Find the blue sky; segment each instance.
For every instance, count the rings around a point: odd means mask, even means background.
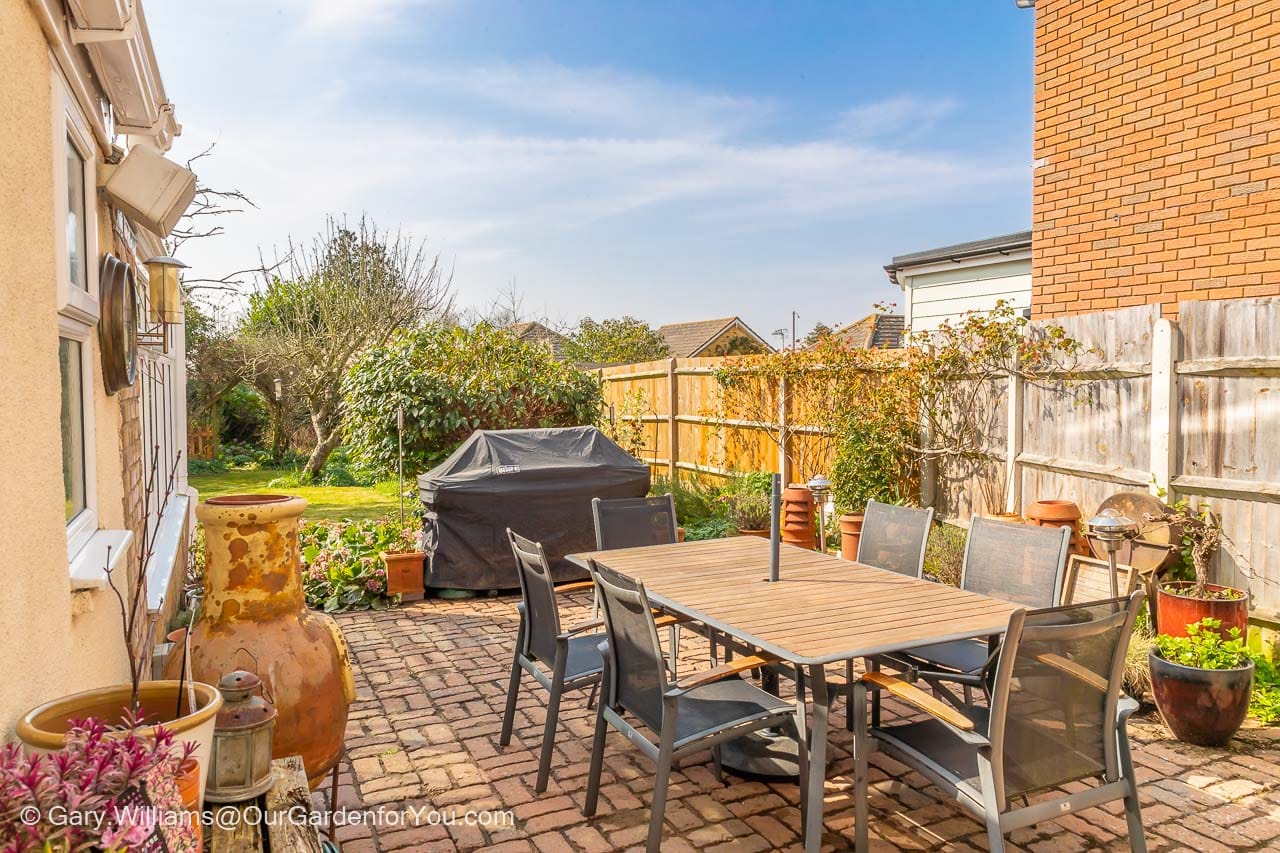
[[[203,275],[241,268],[293,237],[307,239],[321,227],[325,213],[369,214],[383,227],[401,227],[426,241],[452,267],[460,305],[483,306],[514,281],[529,312],[562,322],[632,313],[654,324],[739,314],[766,336],[798,310],[800,327],[850,322],[898,294],[881,269],[894,254],[1029,228],[1033,17],[1007,0],[793,3],[494,2],[481,0],[223,0],[217,3],[152,3],[146,8],[165,83],[184,129],[174,156],[185,157],[216,140],[218,150],[200,166],[209,184],[242,188],[260,208],[227,223],[226,236],[189,247],[186,258]]]

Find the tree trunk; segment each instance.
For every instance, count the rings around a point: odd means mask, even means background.
[[[331,453],[339,444],[341,437],[341,428],[340,424],[329,429],[327,436],[322,425],[322,419],[313,415],[313,425],[317,438],[317,443],[309,457],[301,473],[301,479],[305,482],[312,482],[318,477]]]

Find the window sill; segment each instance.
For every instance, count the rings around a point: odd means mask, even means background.
[[[147,567],[147,587],[148,611],[154,613],[162,608],[174,572],[179,570],[179,558],[182,557],[182,569],[185,573],[185,538],[187,517],[190,498],[184,494],[174,494],[158,520],[152,543],[152,556]]]
[[[70,583],[73,590],[104,588],[109,584],[108,570],[113,570],[125,556],[134,537],[132,531],[124,530],[97,530],[70,561]]]

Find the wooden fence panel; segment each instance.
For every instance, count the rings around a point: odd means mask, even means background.
[[[1180,416],[1178,472],[1173,481],[1177,493],[1209,505],[1221,516],[1229,543],[1220,555],[1219,576],[1224,582],[1251,587],[1258,599],[1280,603],[1280,452],[1280,346],[1280,299],[1186,302],[1179,307],[1184,343],[1183,359],[1177,365]]]
[[[932,484],[925,483],[925,498],[961,522],[974,514],[998,511],[1000,489],[982,488],[982,479],[998,483],[1003,469],[1005,508],[1023,511],[1031,500],[1056,498],[1075,501],[1087,518],[1102,500],[1118,491],[1168,488],[1168,501],[1183,496],[1208,503],[1221,516],[1228,541],[1215,570],[1218,581],[1250,588],[1261,613],[1280,618],[1280,430],[1280,298],[1183,303],[1177,324],[1161,318],[1160,306],[1143,306],[1053,320],[1090,349],[1077,366],[1082,377],[1065,386],[1057,381],[996,383],[980,399],[992,416],[984,444],[991,462],[970,472],[940,471]],[[785,412],[765,423],[749,423],[722,394],[712,370],[724,359],[667,360],[601,370],[606,400],[622,413],[629,395],[643,396],[646,456],[660,474],[672,470],[672,434],[676,435],[675,462],[682,471],[780,470],[781,460],[775,437],[786,422],[793,458],[818,458],[830,437],[805,433],[806,412]]]
[[[1022,500],[1017,508],[1022,512],[1030,501],[1041,499],[1074,500],[1086,513],[1092,511],[1107,496],[1123,489],[1146,490],[1150,481],[1151,342],[1153,325],[1159,316],[1159,306],[1143,306],[1052,321],[1089,348],[1075,367],[1086,377],[1065,386],[1057,381],[1023,383],[1022,450],[1017,460],[1020,471]]]

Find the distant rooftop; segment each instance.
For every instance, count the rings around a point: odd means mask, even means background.
[[[565,337],[561,334],[539,322],[532,321],[512,324],[508,329],[518,338],[525,342],[545,345],[555,358],[564,358]]]
[[[744,334],[754,339],[767,351],[772,349],[769,343],[752,330],[738,316],[724,318],[663,325],[657,330],[666,342],[674,357],[694,357],[736,323],[744,330]]]
[[[876,312],[837,330],[834,334],[845,341],[851,347],[866,349],[891,348],[901,348],[905,322],[904,315],[880,313]]]

